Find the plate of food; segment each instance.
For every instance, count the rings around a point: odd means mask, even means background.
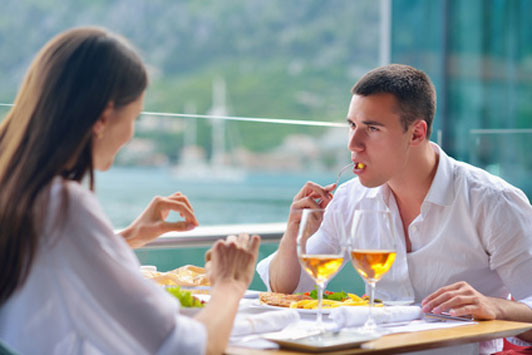
[[[208,295],[194,295],[190,292],[178,286],[169,286],[165,287],[166,291],[175,297],[179,300],[181,306],[180,313],[187,316],[192,317],[201,310],[208,301]]]
[[[285,309],[289,308],[298,310],[301,314],[316,314],[318,302],[316,293],[313,290],[313,292],[301,294],[288,294],[272,292],[263,292],[259,294],[259,298],[253,305],[257,307],[276,309]],[[368,306],[368,298],[360,297],[354,294],[342,292],[332,292],[326,291],[322,303],[322,314],[329,314],[331,309],[343,306]]]
[[[264,304],[259,301],[257,301],[252,304],[253,307],[268,309],[275,310],[282,310],[291,309],[288,307],[284,307],[265,304]],[[296,308],[292,308],[297,310],[300,314],[310,314],[315,315],[317,311],[316,307],[312,309]],[[322,310],[322,314],[324,315],[328,315],[329,314],[331,309],[329,308],[323,308]]]
[[[189,289],[191,291],[195,290],[200,291],[208,291],[211,285],[207,277],[205,268],[192,265],[185,265],[170,271],[162,272],[158,271],[154,266],[141,266],[141,272],[146,278],[151,279],[161,285],[166,286],[178,286]]]
[[[306,313],[315,314],[316,309],[308,308],[298,308],[294,306],[302,301],[316,301],[307,295],[297,294],[288,294],[272,292],[263,292],[259,294],[259,298],[252,304],[255,307],[279,310],[293,308],[297,309],[301,313]],[[329,313],[330,309],[323,308],[322,313],[327,314]],[[291,307],[293,303],[295,305]]]
[[[180,285],[181,289],[186,290],[193,294],[198,295],[208,295],[210,294],[211,286],[181,286]],[[174,287],[172,286],[164,286],[167,287]]]

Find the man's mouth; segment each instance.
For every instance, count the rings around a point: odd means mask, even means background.
[[[366,165],[364,163],[360,162],[354,162],[354,171],[356,172],[360,172],[365,169]]]

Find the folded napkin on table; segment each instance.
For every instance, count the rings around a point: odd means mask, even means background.
[[[410,320],[421,319],[423,315],[422,309],[417,306],[388,306],[384,307],[375,307],[372,311],[374,319],[376,323],[384,323],[410,321]],[[362,326],[368,318],[369,307],[363,306],[357,306],[347,307],[348,306],[331,309],[329,318],[341,326]]]
[[[271,311],[263,313],[257,314],[237,316],[236,320],[235,320],[231,336],[239,336],[257,333],[273,332],[284,329],[284,328],[291,323],[296,322],[300,319],[299,313],[293,309],[286,309],[288,310]]]

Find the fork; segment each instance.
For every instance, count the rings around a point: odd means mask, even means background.
[[[345,166],[338,172],[335,184],[337,187],[340,180],[341,175],[349,168],[354,166],[354,163],[349,163],[349,164]]]
[[[355,165],[353,164],[355,163],[351,163],[345,166],[338,172],[335,184],[335,188],[327,192],[332,193],[332,191],[338,187],[338,184],[340,180],[341,175],[349,168]],[[321,197],[318,201],[319,204],[321,205],[322,200]]]

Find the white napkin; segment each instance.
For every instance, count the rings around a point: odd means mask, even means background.
[[[271,311],[263,313],[250,315],[237,316],[236,320],[235,320],[231,336],[239,336],[251,334],[271,332],[281,330],[291,323],[299,321],[300,317],[298,312],[293,309],[286,309],[288,310]]]
[[[423,313],[421,308],[417,306],[387,306],[383,307],[374,307],[372,311],[375,322],[378,323],[403,322],[422,318]],[[329,318],[336,322],[340,326],[344,327],[355,326],[362,326],[367,319],[368,315],[369,307],[363,306],[346,306],[344,307],[334,308],[330,310]]]

